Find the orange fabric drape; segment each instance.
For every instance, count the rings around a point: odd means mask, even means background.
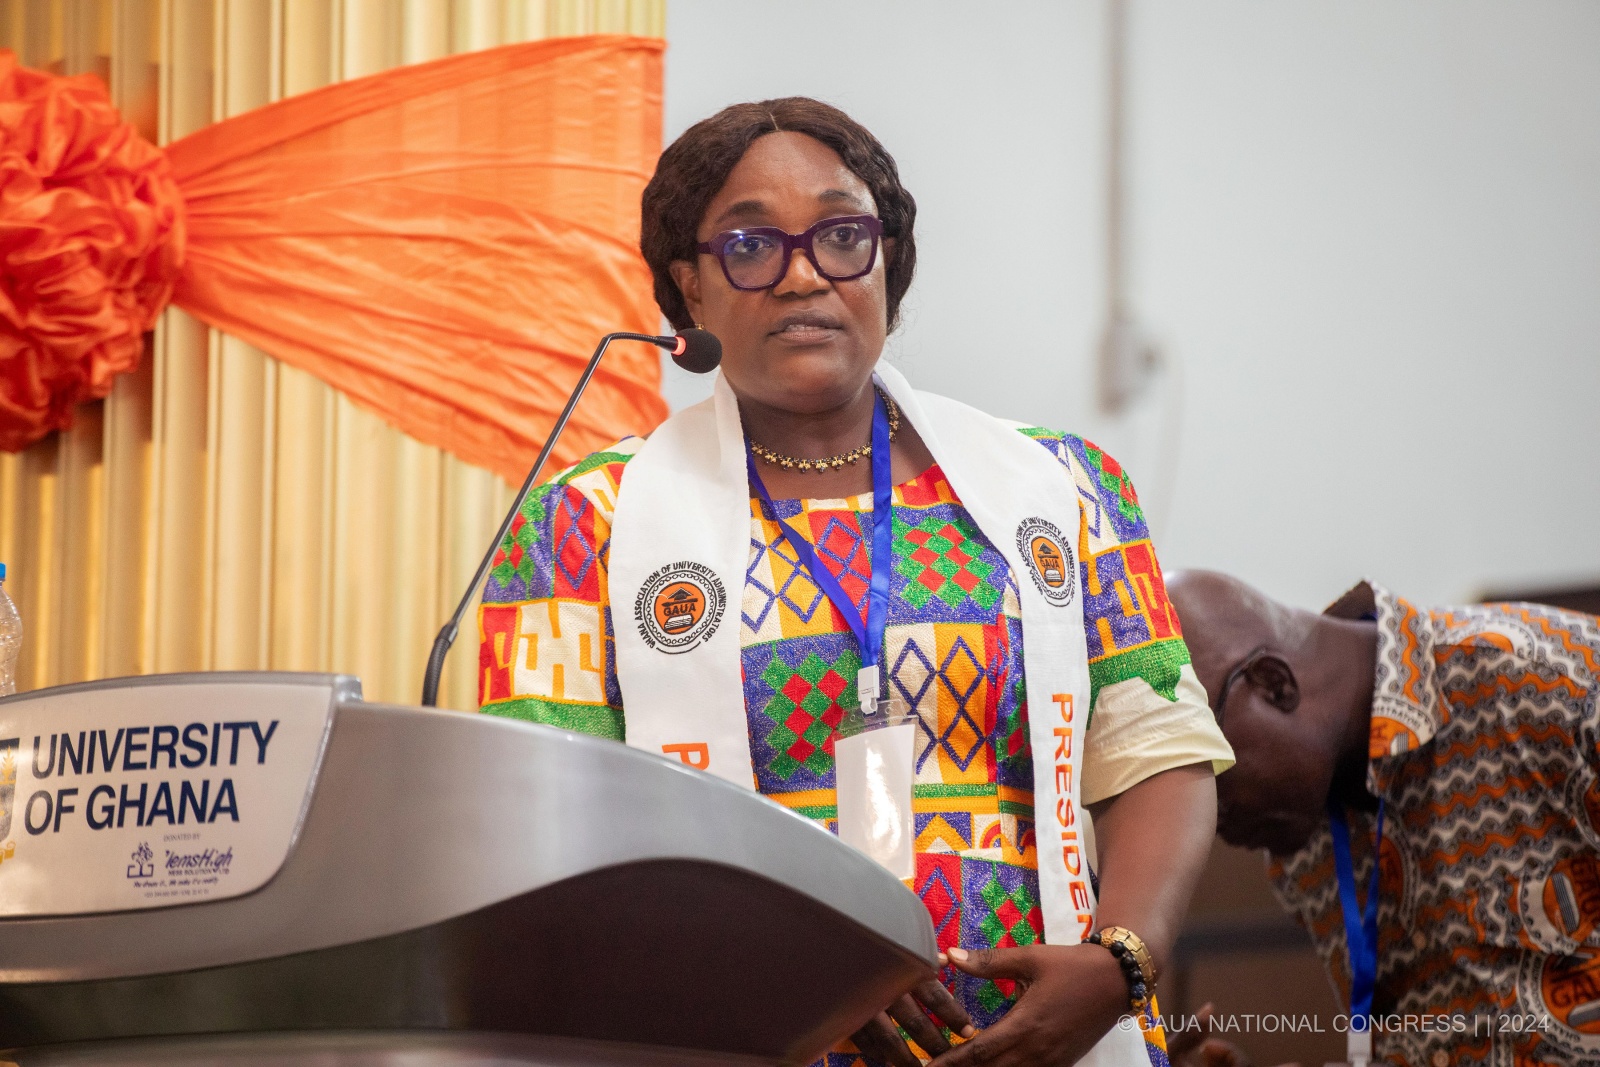
[[[662,41],[645,37],[593,36],[555,39],[461,55],[325,87],[204,128],[165,149],[186,213],[187,250],[172,300],[196,317],[317,376],[412,437],[519,482],[600,334],[617,329],[654,333],[659,322],[648,271],[637,250],[640,195],[660,151]],[[667,414],[659,392],[659,354],[641,346],[620,346],[607,357],[553,459],[567,463],[627,432],[646,432]]]
[[[408,434],[518,482],[600,334],[613,330],[657,331],[649,274],[637,250],[640,195],[661,149],[661,40],[610,36],[556,39],[459,56],[319,89],[203,129],[167,149],[188,209],[189,251],[174,300],[197,317],[321,378]],[[647,431],[665,416],[656,350],[620,345],[599,373],[553,459],[567,463],[629,431]]]

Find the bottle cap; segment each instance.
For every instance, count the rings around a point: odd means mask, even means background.
[[[6,578],[6,565],[2,562],[0,562],[0,582],[3,582]]]

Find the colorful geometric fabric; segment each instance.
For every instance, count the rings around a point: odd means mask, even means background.
[[[1042,940],[1019,596],[1015,577],[935,466],[894,488],[889,615],[882,660],[893,712],[911,715],[918,727],[913,803],[919,867],[912,884],[929,908],[942,947],[1024,946]],[[756,788],[791,809],[836,830],[833,731],[854,704],[860,649],[839,611],[802,569],[779,527],[780,517],[810,542],[863,612],[870,583],[871,495],[845,499],[751,501],[750,554],[739,614],[747,717]],[[495,562],[481,614],[481,686],[485,710],[613,737],[624,735],[625,719],[616,680],[605,586],[610,518],[626,463],[639,443],[629,440],[585,461],[533,495]],[[1032,429],[1023,431],[1055,455],[1073,477],[1083,505],[1078,544],[1091,675],[1091,710],[1085,759],[1096,760],[1093,708],[1101,688],[1138,677],[1149,683],[1148,701],[1170,703],[1188,657],[1131,483],[1113,459],[1075,436]],[[1015,991],[950,972],[944,977],[981,1027],[1002,1017]],[[860,1053],[840,1051],[828,1063],[855,1063]],[[596,677],[594,650],[602,650],[604,674]]]
[[[1600,1064],[1600,723],[1595,716],[1600,659],[1600,619],[1529,604],[1503,604],[1425,611],[1374,586],[1364,584],[1329,611],[1352,618],[1376,610],[1378,642],[1368,773],[1368,790],[1386,801],[1385,833],[1379,857],[1379,968],[1374,1000],[1375,1013],[1452,1015],[1485,1021],[1465,1034],[1410,1028],[1374,1034],[1377,1057],[1390,1062],[1476,1064]],[[1328,828],[1324,825],[1300,851],[1269,863],[1278,897],[1315,939],[1342,1005],[1348,1003],[1348,958]],[[1363,903],[1373,864],[1374,817],[1369,813],[1350,813],[1356,880]]]

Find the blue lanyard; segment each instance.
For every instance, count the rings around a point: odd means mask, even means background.
[[[758,472],[752,455],[747,451],[747,466],[750,480],[777,521],[781,532],[807,574],[837,608],[859,643],[862,664],[857,677],[858,698],[863,715],[869,718],[877,714],[880,688],[879,664],[888,611],[892,528],[892,459],[887,416],[882,397],[875,392],[871,439],[874,512],[871,551],[871,577],[867,615],[865,622],[834,574],[819,559],[813,546],[780,516]]]
[[[1380,799],[1377,816],[1372,871],[1364,910],[1358,905],[1348,826],[1343,808],[1337,799],[1330,796],[1328,805],[1343,919],[1346,933],[1351,976],[1350,1011],[1352,1022],[1356,1016],[1370,1017],[1377,969],[1377,931],[1380,864],[1384,817],[1384,801]]]

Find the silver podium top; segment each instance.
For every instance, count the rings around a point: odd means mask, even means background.
[[[236,673],[157,676],[127,680],[155,719],[225,718],[234,692],[262,686],[321,691],[333,702],[331,728],[303,821],[282,869],[261,889],[234,899],[116,913],[0,920],[0,982],[58,982],[154,974],[251,961],[360,941],[424,927],[590,871],[639,861],[689,859],[724,865],[789,886],[935,967],[937,949],[927,910],[892,875],[824,830],[770,800],[678,763],[593,737],[501,718],[361,702],[355,680],[325,675]],[[127,683],[105,682],[40,691],[0,701],[0,715],[22,701],[92,702]],[[25,767],[33,740],[23,737],[18,764]],[[0,862],[0,901],[9,873]]]
[[[175,675],[56,689],[0,700],[0,1042],[21,1064],[181,1062],[410,1064],[408,1048],[455,1048],[456,1063],[577,1063],[562,1042],[601,1041],[613,1063],[806,1063],[935,969],[937,948],[927,909],[889,873],[815,824],[746,789],[615,742],[499,718],[363,703],[355,679],[319,675]]]

